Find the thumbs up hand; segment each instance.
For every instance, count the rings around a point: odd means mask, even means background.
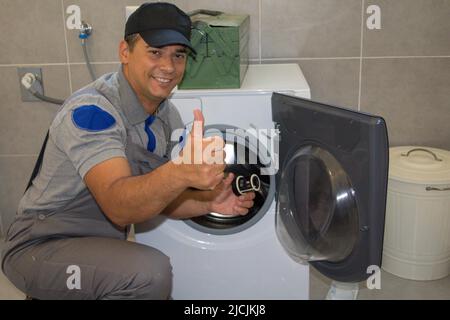
[[[178,158],[174,162],[179,165],[188,186],[203,190],[212,190],[223,181],[225,164],[224,160],[225,156],[224,149],[224,142],[222,138],[217,136],[205,138],[203,137],[204,123],[204,118],[202,112],[198,109],[194,109],[194,121],[192,129],[190,133],[187,137],[185,145]]]

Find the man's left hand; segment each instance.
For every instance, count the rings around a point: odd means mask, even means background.
[[[234,177],[234,173],[229,173],[227,177],[212,191],[210,203],[209,208],[211,212],[219,213],[226,215],[246,215],[254,204],[255,192],[250,192],[240,196],[236,196],[233,192],[231,187]]]

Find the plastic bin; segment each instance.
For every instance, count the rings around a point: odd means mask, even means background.
[[[421,147],[396,147],[390,149],[390,161],[383,257],[382,268],[388,272],[403,278],[418,280],[434,280],[450,275],[450,152],[440,149]]]

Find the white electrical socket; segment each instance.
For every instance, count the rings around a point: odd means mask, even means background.
[[[125,19],[126,17],[125,21],[127,21],[129,16],[140,6],[126,6],[125,11]]]
[[[22,81],[23,77],[27,74],[30,73],[40,80],[36,82],[33,88],[38,91],[41,95],[44,95],[42,69],[41,67],[18,67],[17,70],[22,102],[43,101],[36,97],[29,91],[23,86]],[[30,83],[33,83],[32,79],[30,79]]]

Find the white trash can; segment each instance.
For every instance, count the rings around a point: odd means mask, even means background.
[[[445,150],[423,147],[404,146],[390,148],[390,160],[383,255],[382,268],[388,272],[403,278],[418,280],[433,280],[445,277],[450,274],[450,152]]]

